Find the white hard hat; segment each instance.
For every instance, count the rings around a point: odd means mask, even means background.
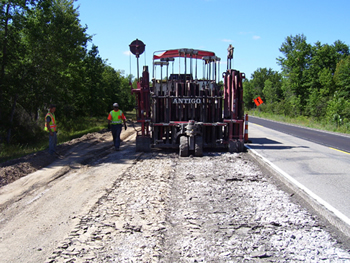
[[[119,107],[118,103],[114,103],[113,106],[114,107]]]

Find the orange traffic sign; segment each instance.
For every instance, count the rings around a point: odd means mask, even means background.
[[[263,102],[263,101],[260,97],[256,97],[258,98],[254,99],[255,104],[258,106],[260,106]]]

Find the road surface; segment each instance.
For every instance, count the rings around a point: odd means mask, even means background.
[[[249,139],[253,142],[248,144],[248,147],[260,155],[284,176],[295,183],[314,199],[315,199],[339,218],[348,225],[350,225],[350,148],[350,137],[324,132],[318,131],[311,129],[288,125],[253,117],[249,117]]]

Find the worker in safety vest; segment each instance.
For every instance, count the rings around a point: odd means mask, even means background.
[[[55,116],[54,114],[56,110],[56,106],[54,105],[50,105],[50,108],[48,113],[46,114],[45,119],[45,131],[48,131],[49,133],[49,151],[50,155],[56,154],[59,155],[56,153],[57,137],[57,129]]]
[[[113,138],[114,146],[116,151],[119,151],[120,143],[120,136],[122,128],[122,123],[124,123],[124,127],[126,131],[127,127],[126,122],[126,118],[124,114],[119,108],[119,107],[118,103],[114,103],[113,106],[113,110],[109,113],[108,118],[108,129],[111,129]]]

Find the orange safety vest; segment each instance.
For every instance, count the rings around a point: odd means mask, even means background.
[[[53,115],[51,112],[48,112],[45,117],[45,126],[44,130],[47,131],[51,131],[56,132],[57,130],[55,119],[54,113]],[[49,130],[47,126],[47,122],[46,120],[47,116],[50,116],[51,120],[52,121],[48,124],[50,125]]]

